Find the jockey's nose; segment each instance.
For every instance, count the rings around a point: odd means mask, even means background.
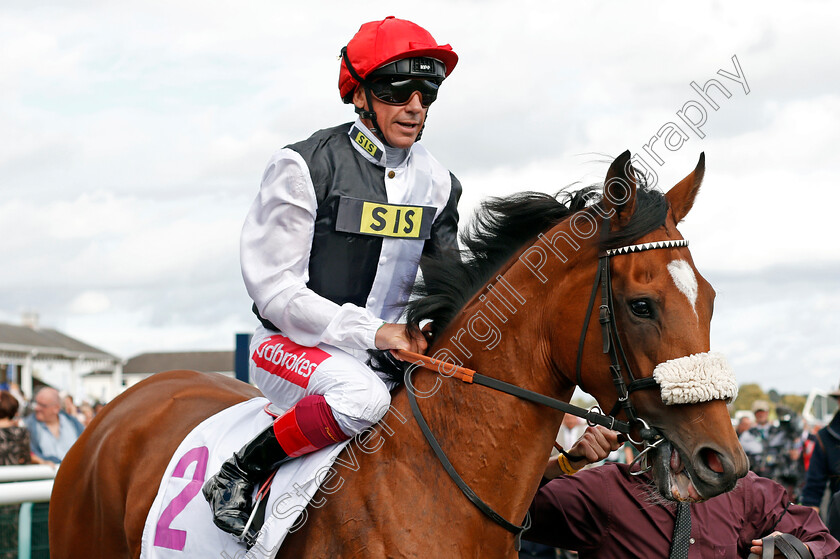
[[[412,112],[417,112],[422,111],[423,107],[422,102],[422,97],[420,92],[414,91],[406,104],[406,109]]]

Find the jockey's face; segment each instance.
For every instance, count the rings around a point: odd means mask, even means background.
[[[376,114],[378,127],[386,142],[396,148],[407,149],[411,147],[416,140],[424,123],[427,111],[422,105],[420,92],[414,92],[406,104],[400,105],[395,105],[384,103],[372,95],[373,110]],[[364,88],[360,87],[355,90],[353,99],[354,105],[368,110]],[[363,122],[368,128],[372,127],[372,121],[363,118]]]

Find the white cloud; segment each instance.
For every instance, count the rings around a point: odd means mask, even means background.
[[[70,303],[68,307],[69,312],[82,315],[91,314],[99,314],[111,309],[111,302],[108,296],[102,292],[92,291],[85,291],[73,299]]]

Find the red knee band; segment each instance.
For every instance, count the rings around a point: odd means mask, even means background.
[[[274,422],[274,433],[279,443],[289,457],[294,457],[309,453],[329,445],[351,438],[341,430],[333,416],[331,408],[322,395],[310,395],[301,400]]]

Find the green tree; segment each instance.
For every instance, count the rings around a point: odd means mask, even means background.
[[[751,410],[753,402],[760,399],[767,400],[769,399],[768,395],[758,384],[752,383],[748,383],[746,384],[740,385],[738,395],[733,404],[732,409],[736,411],[741,410]]]

